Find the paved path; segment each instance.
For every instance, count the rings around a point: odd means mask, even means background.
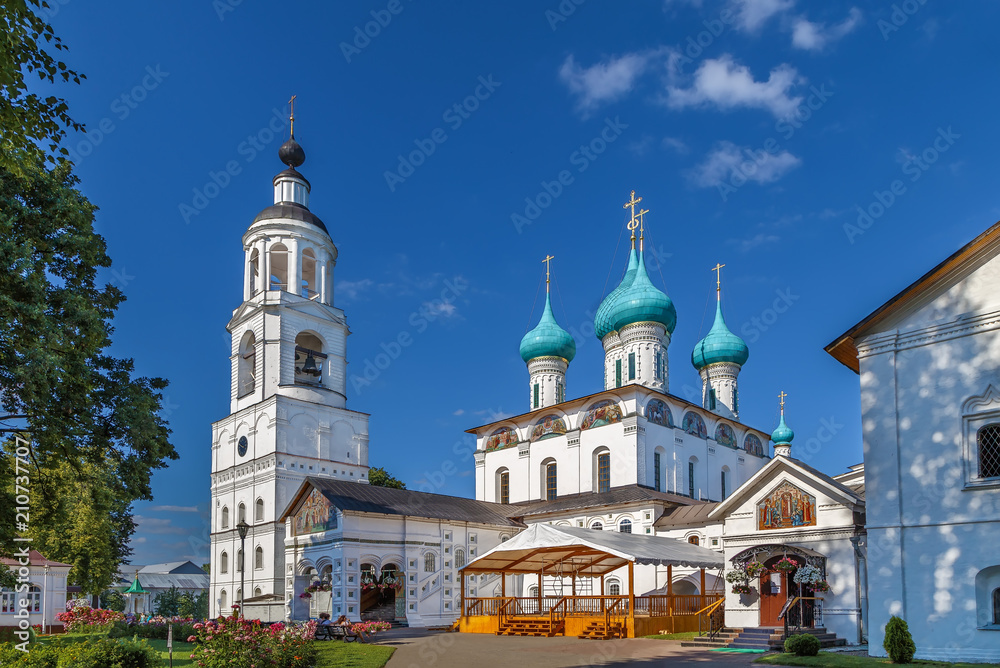
[[[682,648],[677,641],[642,639],[591,641],[573,638],[505,637],[483,634],[430,632],[425,630],[399,628],[380,635],[379,645],[395,646],[397,650],[386,668],[583,668],[591,666],[657,668],[664,666],[712,666],[716,665],[747,666],[760,654],[738,654],[706,651],[696,648]]]

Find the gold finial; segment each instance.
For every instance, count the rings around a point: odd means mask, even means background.
[[[546,265],[546,287],[547,293],[549,292],[550,274],[550,263],[555,257],[547,254],[546,258],[543,259],[543,261]]]
[[[294,115],[294,102],[297,96],[293,94],[289,100],[290,110],[290,136],[294,138],[294,122],[295,118]]]
[[[717,300],[721,300],[721,269],[727,265],[717,263],[717,265],[711,270],[717,273]]]
[[[785,403],[785,399],[788,395],[783,391],[779,393],[779,400],[780,404],[781,414],[783,416],[784,407]]]

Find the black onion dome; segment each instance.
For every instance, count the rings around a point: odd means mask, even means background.
[[[293,168],[297,167],[304,163],[305,155],[303,148],[295,141],[294,136],[292,136],[280,146],[278,154],[281,162]]]
[[[329,236],[329,233],[324,223],[314,214],[305,207],[299,204],[286,202],[273,205],[264,209],[254,218],[253,224],[264,220],[279,219],[289,219],[307,223],[317,227]]]

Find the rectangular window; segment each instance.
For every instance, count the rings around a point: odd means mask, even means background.
[[[546,500],[555,500],[557,497],[557,467],[556,463],[549,463],[546,468]]]
[[[621,387],[622,383],[622,362],[620,359],[615,361],[616,367],[616,387]]]
[[[662,491],[661,486],[661,456],[658,452],[654,454],[654,487],[656,491]]]
[[[716,410],[716,394],[715,389],[710,389],[709,392],[709,407],[708,405],[709,410]]]
[[[738,403],[738,393],[737,393],[734,388],[733,397],[733,410],[734,414],[737,414],[739,410]]]
[[[499,502],[502,504],[509,504],[509,472],[505,472],[500,474],[500,498]]]
[[[659,355],[655,355],[655,377],[658,381],[661,377],[661,359]]]
[[[721,475],[721,497],[723,501],[727,498],[727,483],[726,472],[722,470]]]
[[[537,409],[540,404],[540,387],[538,383],[535,383],[533,389],[533,407]]]
[[[688,470],[689,494],[690,498],[695,498],[695,462],[689,462]]]
[[[606,492],[610,490],[610,454],[606,453],[598,455],[598,492]]]
[[[564,401],[564,387],[561,382],[557,382],[556,385],[557,403],[560,403]]]
[[[635,353],[630,353],[629,356],[628,362],[629,380],[634,380],[636,375],[636,360]]]

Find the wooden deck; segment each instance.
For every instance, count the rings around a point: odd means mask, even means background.
[[[630,596],[621,595],[603,596],[525,597],[500,597],[466,598],[458,627],[462,632],[528,636],[574,636],[593,639],[608,639],[690,631],[708,630],[710,609],[721,599],[721,595],[666,595],[636,596],[630,609]]]

